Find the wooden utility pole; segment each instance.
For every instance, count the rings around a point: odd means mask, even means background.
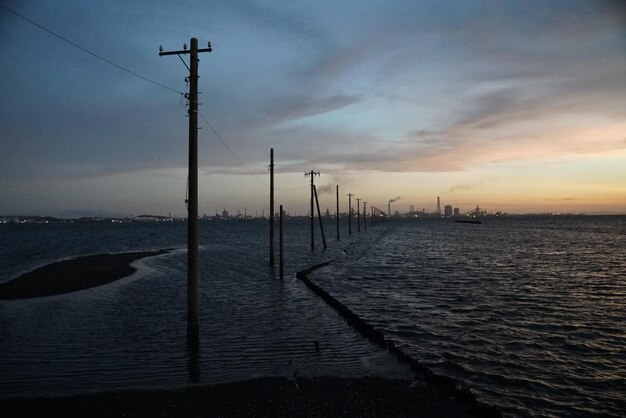
[[[284,277],[284,256],[283,235],[283,218],[284,216],[283,205],[280,205],[279,224],[279,275],[282,280]]]
[[[187,339],[198,342],[199,336],[199,321],[198,264],[198,143],[197,139],[198,105],[198,52],[213,52],[210,41],[207,48],[198,49],[198,42],[197,38],[191,38],[189,51],[185,44],[183,50],[166,52],[160,47],[159,56],[190,54],[189,71],[189,93],[185,95],[189,102],[188,114],[189,118],[189,160],[188,179],[189,187],[187,204],[188,212],[188,265],[187,296],[188,300],[187,319]]]
[[[316,172],[312,170],[312,171],[304,173],[305,177],[309,176],[311,177],[310,182],[311,193],[310,200],[310,222],[311,244],[311,250],[313,251],[315,246],[314,245],[314,176],[319,176],[321,172]]]
[[[361,198],[357,198],[357,231],[360,231],[360,204]]]
[[[270,267],[274,267],[275,262],[274,261],[274,151],[272,147],[270,150],[270,167],[269,165],[270,173],[270,211],[269,226],[270,230],[269,235],[269,244],[270,248],[269,253],[269,263]]]
[[[313,185],[313,188],[315,199],[317,210],[320,227],[321,235],[324,249],[327,249],[327,244],[325,238],[321,213],[317,194],[315,185]]]
[[[347,195],[349,198],[349,207],[348,211],[349,225],[349,235],[351,235],[351,231],[352,231],[351,227],[352,211],[351,200],[353,195],[355,194],[348,193]]]
[[[363,201],[363,208],[364,226],[365,231],[367,228],[367,215],[366,206],[368,202]]]
[[[340,186],[336,185],[336,227],[337,239],[339,242],[340,238],[340,234],[339,227],[340,223],[339,216],[339,187]]]

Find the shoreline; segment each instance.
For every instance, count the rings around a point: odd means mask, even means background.
[[[134,262],[143,258],[164,254],[172,251],[166,248],[161,250],[89,255],[66,260],[57,261],[34,269],[8,281],[0,284],[0,300],[13,300],[58,295],[96,287],[113,282],[132,275],[138,270],[130,265]]]
[[[378,377],[346,378],[323,376],[325,377],[288,379],[283,377],[265,377],[242,381],[209,385],[191,385],[180,388],[151,390],[134,389],[62,396],[45,396],[34,398],[19,398],[0,400],[0,407],[11,416],[120,417],[124,416],[143,417],[197,417],[201,416],[224,417],[248,417],[253,416],[276,417],[301,417],[324,416],[359,417],[404,416],[423,417],[483,417],[500,416],[495,409],[461,397],[450,397],[450,393],[433,386],[406,380],[387,379]]]

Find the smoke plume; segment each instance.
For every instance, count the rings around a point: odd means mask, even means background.
[[[318,195],[329,194],[334,194],[336,190],[336,186],[332,184],[326,184],[324,185],[316,186],[316,188]]]

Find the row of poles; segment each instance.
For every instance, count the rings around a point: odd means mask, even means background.
[[[314,209],[316,209],[319,222],[320,232],[324,249],[327,249],[327,245],[317,191],[314,181],[315,176],[320,176],[320,172],[311,170],[305,173],[305,177],[310,177],[310,242],[311,250],[315,251],[315,229],[314,222],[315,214]],[[269,237],[269,263],[270,267],[275,267],[274,240],[274,166],[274,149],[270,148],[270,163],[269,167],[270,175],[270,209],[269,226],[270,230]],[[279,273],[281,280],[284,276],[283,237],[283,220],[284,216],[283,205],[280,205],[279,218]],[[340,226],[339,185],[336,185],[336,239],[340,241]],[[348,234],[352,235],[352,217],[354,212],[352,206],[352,198],[354,194],[348,192]],[[357,202],[357,208],[356,212],[357,220],[357,230],[361,231],[361,211],[360,213],[361,198],[356,198]],[[373,226],[375,217],[379,214],[384,212],[370,205],[371,216],[370,214],[371,227]],[[363,201],[363,228],[367,230],[367,206],[368,202]]]
[[[189,76],[185,78],[189,85],[189,92],[184,96],[188,100],[189,136],[188,197],[185,201],[188,211],[187,296],[187,337],[189,342],[197,346],[199,338],[198,245],[198,98],[198,54],[204,52],[213,52],[210,41],[206,48],[198,48],[198,38],[191,38],[189,50],[184,44],[183,50],[169,51],[163,51],[163,47],[159,47],[159,56],[177,55],[189,70]],[[327,248],[314,178],[319,172],[311,171],[304,174],[311,177],[311,202],[310,206],[311,228],[311,249],[314,250],[314,211],[313,204],[316,203],[324,249]],[[272,148],[270,154],[270,247],[269,261],[270,266],[274,267],[274,153]],[[284,275],[283,244],[283,222],[284,214],[283,205],[280,205],[279,220],[280,241],[279,246],[280,251],[279,274],[282,279]],[[352,234],[352,200],[353,194],[349,193],[349,234]],[[336,187],[337,203],[336,217],[337,221],[337,240],[339,240],[339,186]],[[360,216],[360,199],[357,198],[357,225],[359,232],[361,227]],[[363,202],[364,229],[367,229],[366,208],[367,202]],[[371,221],[373,226],[376,211],[383,212],[371,207],[372,211]],[[189,55],[189,67],[184,61],[180,55]]]

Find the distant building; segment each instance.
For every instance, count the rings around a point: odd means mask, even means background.
[[[452,211],[453,209],[451,205],[445,205],[444,208],[444,216],[447,217],[451,217],[453,212]]]
[[[453,213],[454,211],[454,216],[460,216],[460,212],[459,208],[454,208]]]
[[[222,212],[222,217],[227,218],[229,217],[229,212],[224,208]]]
[[[136,222],[154,222],[158,221],[158,217],[153,215],[145,214],[144,214],[136,216],[131,219]],[[78,222],[92,222],[97,220],[97,218],[88,217],[85,217],[77,219]]]

